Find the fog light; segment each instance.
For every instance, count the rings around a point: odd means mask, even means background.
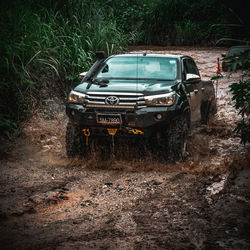
[[[156,115],[156,117],[159,121],[160,120],[163,118],[163,115],[159,113],[159,114]]]

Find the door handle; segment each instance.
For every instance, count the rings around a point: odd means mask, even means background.
[[[196,89],[195,88],[194,93],[198,93],[198,89]]]
[[[201,88],[202,91],[206,90],[204,89],[206,88]]]

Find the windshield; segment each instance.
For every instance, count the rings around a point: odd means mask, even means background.
[[[107,60],[105,64],[97,75],[97,79],[100,78],[109,78],[130,79],[150,79],[171,80],[175,80],[177,72],[177,60],[169,58],[161,57],[114,57]]]

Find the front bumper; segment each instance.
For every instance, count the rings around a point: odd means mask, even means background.
[[[132,129],[137,129],[143,131],[157,130],[161,128],[166,126],[169,122],[177,116],[181,115],[182,111],[175,105],[168,107],[147,107],[139,109],[132,110],[96,109],[90,109],[78,104],[68,103],[66,107],[66,112],[68,116],[71,121],[79,126],[83,129],[91,128],[92,129],[114,128],[118,128],[119,130],[131,128]],[[101,124],[97,122],[97,114],[117,114],[121,115],[122,123],[120,124]],[[161,119],[156,117],[161,113]]]

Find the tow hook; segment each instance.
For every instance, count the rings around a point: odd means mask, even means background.
[[[129,128],[128,130],[130,130],[128,131],[136,135],[138,134],[142,135],[145,133],[142,131],[137,129],[133,129]]]
[[[83,131],[86,138],[86,145],[87,147],[89,143],[88,142],[88,138],[90,135],[90,130],[88,129],[84,129],[81,131]]]

